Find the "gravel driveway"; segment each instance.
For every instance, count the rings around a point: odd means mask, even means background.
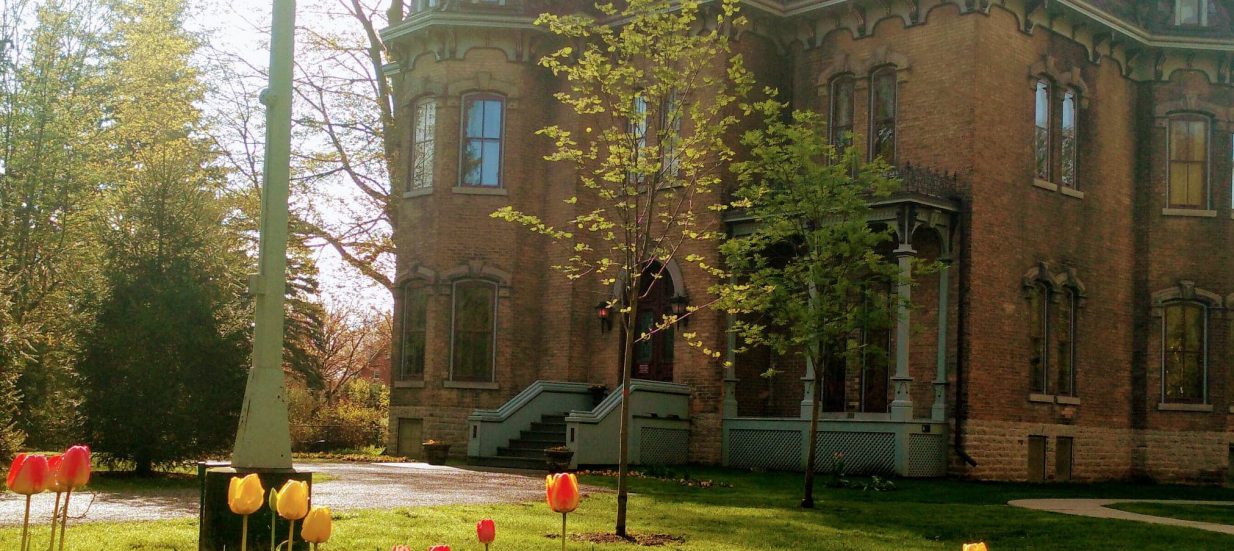
[[[415,463],[364,464],[360,463],[313,463],[296,465],[297,469],[329,474],[334,479],[314,485],[314,504],[340,510],[382,507],[488,503],[510,503],[542,500],[544,495],[543,474],[508,471],[481,471]],[[182,517],[195,517],[198,513],[199,492],[195,489],[145,490],[139,494],[93,493],[75,494],[69,508],[73,522],[155,520]],[[0,525],[20,524],[25,501],[24,496],[6,493],[0,495]],[[47,494],[34,496],[31,511],[33,518],[50,518],[54,496]]]

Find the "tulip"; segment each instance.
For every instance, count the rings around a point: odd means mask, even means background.
[[[979,542],[977,543],[969,543],[963,544],[962,551],[988,551],[987,545],[983,542]]]
[[[278,492],[274,498],[278,515],[290,521],[288,546],[289,550],[294,548],[295,521],[305,518],[309,511],[309,491],[307,483],[302,481],[288,480]]]
[[[276,542],[276,525],[278,516],[277,513],[277,507],[278,491],[275,487],[270,490],[268,504],[271,514],[271,542],[270,549],[274,551],[277,547]]]
[[[49,468],[47,459],[41,455],[18,454],[14,459],[10,467],[6,480],[6,485],[9,490],[17,493],[26,495],[25,514],[21,542],[21,550],[26,551],[28,547],[28,532],[29,514],[32,495],[43,492],[48,484]]]
[[[562,550],[566,549],[566,534],[567,514],[574,511],[578,507],[579,501],[579,491],[575,475],[570,473],[549,474],[546,478],[546,493],[547,503],[553,511],[562,514]]]
[[[428,551],[451,551],[449,546],[447,545],[436,545],[429,548]]]
[[[67,522],[68,505],[73,490],[84,486],[88,483],[91,473],[91,457],[89,447],[84,445],[75,445],[66,450],[62,456],[57,479],[65,492],[65,498],[61,520],[60,551],[64,550],[64,538]]]
[[[301,533],[302,539],[306,542],[312,543],[315,551],[318,544],[326,542],[330,538],[332,530],[332,525],[331,514],[328,508],[322,507],[313,507],[304,520]]]
[[[228,504],[233,513],[246,516],[257,512],[264,503],[265,491],[257,474],[250,474],[243,477],[232,477],[229,484],[228,495]]]
[[[492,519],[485,519],[478,522],[476,529],[479,542],[485,545],[486,551],[495,538],[495,525]]]
[[[67,486],[62,475],[62,469],[63,455],[57,455],[48,458],[47,489],[55,493],[55,501],[51,521],[51,535],[49,545],[49,551],[53,551],[55,547],[56,533],[58,525],[60,521],[60,499]]]
[[[227,498],[229,507],[233,513],[242,515],[242,532],[241,551],[247,551],[247,536],[249,516],[259,510],[264,503],[265,491],[257,474],[253,473],[242,477],[234,476],[230,479]]]

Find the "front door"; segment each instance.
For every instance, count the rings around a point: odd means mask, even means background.
[[[653,332],[671,312],[670,307],[675,290],[671,278],[666,271],[662,271],[659,264],[653,264],[644,274],[640,281],[641,292],[636,321],[636,331],[634,347],[633,378],[671,382],[673,378],[673,361],[675,341],[675,326],[665,327]],[[662,276],[658,279],[652,278],[656,272]]]
[[[419,459],[423,459],[422,448],[422,419],[398,418],[398,429],[396,446],[397,446],[397,456]]]

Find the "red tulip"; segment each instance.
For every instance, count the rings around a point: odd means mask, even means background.
[[[445,545],[437,545],[429,548],[428,551],[451,551],[449,546]]]
[[[485,519],[477,522],[477,536],[480,543],[487,545],[493,542],[495,538],[495,525],[492,519]]]
[[[23,494],[28,496],[42,492],[47,488],[49,469],[46,457],[38,455],[17,454],[12,463],[6,481],[7,488],[16,493]]]
[[[68,487],[62,475],[62,469],[63,455],[52,456],[47,459],[48,467],[48,472],[46,482],[46,489],[57,494],[64,492]]]
[[[63,461],[61,469],[61,475],[66,489],[70,488],[75,489],[85,486],[88,482],[91,474],[91,463],[89,446],[77,445],[69,448],[63,455]]]
[[[579,490],[576,477],[571,473],[549,474],[546,479],[546,491],[547,503],[554,512],[561,513],[573,512],[579,506]]]

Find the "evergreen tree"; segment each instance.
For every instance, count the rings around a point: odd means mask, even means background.
[[[227,447],[233,435],[242,398],[248,349],[247,303],[243,297],[243,280],[249,264],[236,231],[228,226],[223,174],[211,168],[217,155],[197,131],[203,122],[197,108],[205,89],[190,59],[199,44],[182,28],[185,0],[126,0],[114,4],[115,23],[112,56],[106,71],[111,100],[105,105],[109,118],[105,127],[114,152],[105,167],[107,200],[100,221],[108,294],[85,341],[86,355],[79,368],[86,388],[84,407],[88,437],[96,450],[113,459],[132,461],[139,472]]]

